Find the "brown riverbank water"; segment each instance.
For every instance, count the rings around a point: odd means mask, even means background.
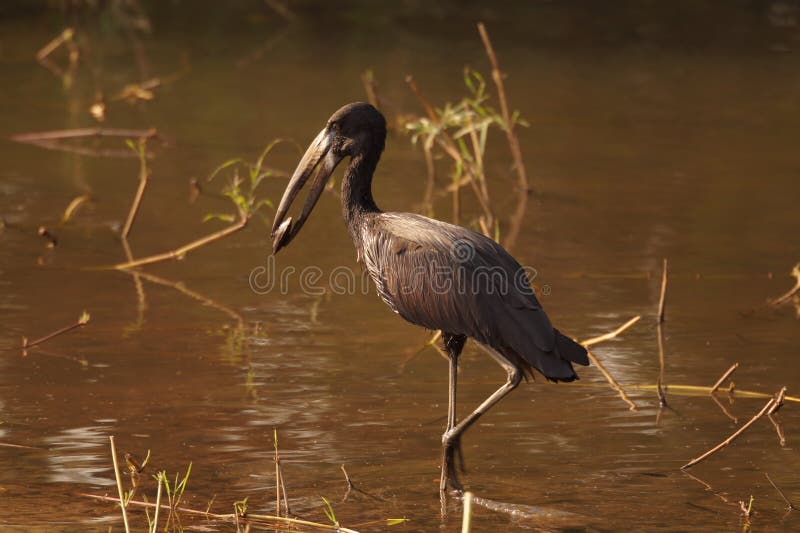
[[[193,462],[184,505],[229,513],[235,501],[248,497],[249,512],[274,513],[273,427],[278,429],[289,502],[295,514],[325,523],[320,495],[330,499],[342,524],[360,530],[384,530],[364,522],[409,517],[397,531],[460,531],[460,505],[441,520],[438,495],[440,440],[447,408],[447,363],[431,349],[410,358],[430,335],[393,315],[373,292],[319,296],[301,287],[300,270],[311,265],[322,269],[321,289],[338,266],[360,272],[334,196],[325,195],[298,239],[269,266],[287,275],[287,290],[256,294],[247,283],[252,269],[268,264],[268,225],[255,218],[246,230],[177,261],[144,270],[204,296],[200,298],[143,278],[143,301],[131,274],[83,269],[125,260],[118,236],[137,186],[136,158],[105,158],[43,149],[6,140],[14,133],[94,126],[87,111],[100,87],[109,99],[105,127],[156,129],[167,139],[150,162],[152,176],[129,240],[135,256],[161,252],[225,226],[220,221],[201,222],[206,213],[232,212],[226,200],[205,194],[189,204],[188,179],[203,179],[221,162],[241,155],[251,160],[274,137],[291,137],[304,147],[339,105],[365,98],[359,74],[371,67],[392,110],[420,112],[403,79],[410,72],[430,99],[440,105],[463,95],[462,68],[467,64],[488,74],[488,65],[474,23],[485,20],[504,71],[511,103],[532,125],[518,132],[534,190],[515,254],[550,292],[540,299],[556,325],[580,339],[602,334],[640,313],[643,319],[621,337],[593,350],[624,385],[654,384],[659,370],[655,323],[662,256],[671,262],[664,349],[666,385],[710,385],[735,361],[741,364],[733,378],[738,389],[800,393],[799,326],[793,307],[745,313],[793,285],[787,273],[800,258],[798,126],[800,122],[800,15],[787,3],[685,2],[661,6],[631,1],[607,10],[575,2],[516,3],[506,8],[409,3],[382,10],[368,2],[295,4],[289,21],[260,4],[144,4],[153,30],[134,39],[110,11],[90,11],[77,18],[89,48],[69,88],[35,61],[35,52],[68,24],[58,11],[0,10],[0,212],[6,224],[0,236],[0,527],[13,531],[121,531],[118,509],[80,493],[116,495],[107,436],[115,435],[120,453],[153,454],[139,495],[156,498],[150,474],[165,468],[172,476]],[[785,447],[765,418],[732,445],[691,470],[714,490],[683,474],[679,467],[734,432],[737,426],[708,396],[667,393],[670,408],[659,414],[654,390],[629,390],[640,411],[631,412],[591,366],[576,384],[525,383],[465,436],[466,486],[487,503],[474,509],[473,530],[739,531],[744,524],[737,502],[754,496],[754,531],[800,530],[800,514],[789,514],[764,472],[800,505],[800,409],[790,402],[778,415],[786,435]],[[423,155],[401,134],[391,134],[375,179],[375,200],[384,210],[417,210],[426,187]],[[460,378],[460,414],[478,404],[506,378],[494,362],[468,344]],[[511,213],[515,177],[502,133],[489,138],[488,175],[497,213]],[[154,100],[133,105],[109,100],[128,83],[184,71],[156,91]],[[73,323],[85,308],[92,315],[89,325],[23,353],[19,343]],[[761,409],[764,399],[721,400],[740,425]],[[268,165],[292,171],[299,153],[286,145],[269,157]],[[89,191],[92,197],[63,228],[57,224],[70,200]],[[234,525],[183,518],[187,530],[231,531]],[[287,181],[275,177],[264,185],[264,194],[277,201]],[[352,492],[345,502],[342,463],[357,486],[375,497]],[[60,241],[50,250],[35,232],[44,223]],[[443,195],[435,205],[437,218],[450,218],[450,198]],[[121,138],[80,146],[126,149]],[[142,511],[131,511],[137,531],[147,525]],[[213,193],[223,185],[221,177],[202,188]],[[466,190],[465,210],[478,213]]]

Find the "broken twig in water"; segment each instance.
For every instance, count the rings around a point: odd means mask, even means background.
[[[619,394],[623,401],[625,401],[629,406],[629,410],[634,411],[638,410],[638,406],[630,399],[624,389],[600,362],[592,352],[587,349],[587,355],[594,366],[596,366],[610,384]]]
[[[85,326],[90,320],[90,315],[84,310],[76,323],[57,330],[49,334],[30,342],[27,337],[23,337],[22,348],[24,349],[32,347],[77,328]]]
[[[732,375],[734,371],[738,368],[739,364],[740,363],[736,362],[730,367],[726,371],[715,383],[711,388],[710,394],[713,395],[724,382]]]
[[[657,337],[659,360],[659,371],[656,388],[659,401],[660,408],[667,406],[667,402],[664,387],[665,363],[664,341],[663,332],[663,324],[665,316],[666,297],[668,274],[668,263],[667,258],[664,258],[662,264],[662,275],[657,317]]]
[[[768,300],[768,304],[774,306],[778,306],[790,301],[795,294],[800,293],[800,263],[797,263],[793,268],[790,275],[796,278],[795,285],[791,289],[781,296]]]
[[[666,293],[667,286],[668,268],[668,261],[664,257],[662,267],[662,279],[659,302],[658,311],[658,322],[659,324],[664,322],[665,315]]]
[[[638,410],[638,406],[630,399],[624,389],[597,358],[588,348],[589,346],[603,342],[614,338],[637,322],[641,317],[637,315],[611,333],[609,333],[580,342],[587,350],[587,355],[590,360],[600,371],[609,383],[619,394],[622,399],[629,405],[629,409],[633,411]]]
[[[239,519],[247,523],[256,523],[260,522],[279,523],[289,524],[345,533],[357,533],[355,530],[340,526],[324,524],[293,518],[247,513],[245,517],[239,516]],[[207,512],[184,507],[176,506],[172,511],[179,511],[182,513],[219,520],[235,521],[235,513],[224,514]],[[81,496],[91,498],[96,500],[119,503],[119,499],[113,497],[82,493]],[[126,503],[130,506],[149,508],[155,508],[156,504],[152,503],[134,500],[130,500]],[[167,504],[161,504],[159,508],[169,510],[172,508]]]
[[[762,409],[747,422],[736,431],[720,443],[706,452],[682,466],[681,469],[687,469],[699,463],[731,443],[747,429],[772,408],[776,402],[776,398],[774,397],[769,399]],[[782,390],[785,395],[785,386]]]
[[[149,171],[147,165],[146,149],[147,137],[141,137],[136,144],[130,140],[127,141],[128,146],[137,154],[139,161],[139,183],[124,226],[121,235],[123,239],[127,239],[141,202],[149,177]]]
[[[12,141],[24,143],[33,143],[43,141],[48,141],[78,138],[97,137],[151,138],[156,138],[159,136],[156,129],[145,130],[133,129],[97,128],[80,128],[76,129],[57,130],[16,134],[9,137]]]
[[[183,259],[186,254],[201,247],[212,243],[245,228],[249,222],[249,218],[245,216],[241,216],[239,220],[230,226],[170,251],[106,267],[100,267],[110,269],[125,270],[137,267],[166,261]]]
[[[777,486],[766,472],[764,474],[768,481],[779,494],[783,500],[787,505],[789,510],[798,510],[798,508],[792,503],[781,489]]]
[[[783,406],[786,395],[785,396],[786,391],[786,387],[783,387],[778,393],[775,399],[774,405],[770,408],[767,414],[771,415],[775,413]]]
[[[581,346],[588,347],[612,339],[616,337],[640,320],[641,316],[637,315],[612,332],[588,339],[580,342]]]

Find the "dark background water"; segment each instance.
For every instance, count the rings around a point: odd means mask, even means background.
[[[594,350],[624,385],[654,385],[658,371],[655,319],[662,256],[671,260],[665,345],[667,385],[709,385],[735,361],[737,388],[771,393],[786,385],[791,395],[800,379],[798,324],[793,307],[745,313],[792,286],[787,273],[798,259],[800,32],[797,2],[426,2],[292,2],[290,21],[261,2],[143,2],[141,11],[114,12],[115,2],[67,14],[51,4],[11,2],[0,8],[0,213],[6,222],[0,240],[0,525],[17,530],[121,530],[114,504],[94,502],[80,493],[115,494],[107,435],[115,435],[120,451],[153,455],[148,470],[182,471],[193,462],[185,505],[225,513],[246,496],[252,512],[274,513],[273,427],[278,429],[290,502],[297,515],[325,522],[320,495],[331,500],[342,523],[349,526],[386,518],[409,517],[399,531],[459,530],[460,508],[441,520],[437,490],[440,437],[446,412],[447,364],[431,349],[411,358],[430,333],[402,322],[374,294],[306,295],[294,277],[287,292],[253,293],[247,279],[269,254],[268,226],[257,220],[241,233],[173,262],[144,270],[203,295],[194,299],[171,286],[143,280],[143,307],[131,274],[84,269],[125,259],[117,235],[137,185],[136,159],[90,157],[11,142],[14,133],[94,126],[88,110],[98,90],[111,97],[129,83],[182,71],[147,103],[109,102],[105,127],[155,128],[171,142],[155,149],[151,180],[130,239],[135,256],[164,251],[224,225],[201,221],[206,213],[230,211],[226,202],[206,193],[190,204],[187,180],[206,177],[219,163],[240,155],[252,160],[271,139],[288,136],[305,146],[339,105],[365,97],[359,75],[372,68],[392,114],[421,112],[402,79],[411,72],[430,100],[440,105],[463,95],[462,68],[489,69],[474,23],[485,20],[507,78],[508,97],[532,125],[518,132],[534,191],[515,253],[551,291],[541,299],[555,324],[581,339],[610,330],[639,313],[644,319],[621,337]],[[705,395],[668,392],[671,409],[660,413],[653,389],[629,391],[641,410],[630,413],[594,367],[575,385],[522,385],[464,437],[468,489],[517,513],[476,508],[473,529],[738,530],[744,527],[736,502],[755,496],[753,526],[756,530],[795,530],[800,524],[763,476],[768,473],[793,501],[800,502],[800,458],[794,445],[799,418],[793,402],[779,413],[788,440],[782,448],[769,421],[761,420],[730,447],[691,470],[714,490],[682,474],[678,467],[736,430],[736,425]],[[334,195],[325,195],[298,239],[276,258],[276,268],[318,266],[327,274],[340,265],[359,271]],[[417,210],[425,187],[423,154],[404,135],[391,134],[375,182],[375,198],[385,210]],[[69,24],[75,24],[86,51],[70,88],[35,62],[35,52]],[[505,375],[490,359],[468,345],[460,379],[460,405],[464,413],[500,385]],[[511,212],[514,175],[501,133],[489,140],[489,177],[497,212]],[[84,308],[93,315],[89,326],[22,354],[19,343],[73,322]],[[93,200],[62,228],[57,221],[71,199],[90,190]],[[741,425],[765,400],[738,397],[729,408]],[[292,171],[299,153],[286,145],[270,155],[269,165]],[[353,494],[344,502],[343,463],[357,485],[377,498]],[[60,244],[49,251],[35,232],[41,223],[53,227]],[[263,185],[266,196],[278,199],[287,181],[275,177]],[[184,520],[188,528],[229,531],[233,525]],[[450,200],[445,195],[434,205],[437,218],[450,219]],[[150,24],[149,34],[129,27],[143,16]],[[555,511],[575,514],[564,523],[546,515]],[[125,148],[121,139],[100,142],[104,148]],[[465,192],[467,213],[478,212]],[[142,490],[153,500],[152,481]]]

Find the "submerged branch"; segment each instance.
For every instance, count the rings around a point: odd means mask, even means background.
[[[779,494],[790,510],[798,510],[798,507],[793,504],[788,498],[785,494],[774,482],[766,472],[764,474],[768,481],[772,486]]]
[[[247,226],[249,219],[245,216],[241,216],[237,222],[225,228],[172,250],[138,259],[117,264],[105,268],[124,270],[141,266],[172,260],[181,259],[188,253],[201,247],[212,243],[243,229]]]
[[[681,467],[682,470],[690,468],[717,452],[731,443],[760,418],[766,414],[777,402],[777,398],[773,397],[772,396],[760,411],[731,435],[717,445],[701,455],[691,460],[686,464]],[[785,386],[779,394],[781,397],[785,392]]]
[[[633,411],[637,411],[638,407],[629,397],[622,386],[615,379],[605,368],[591,351],[587,349],[587,355],[591,362],[596,366],[611,385],[619,394],[623,401],[625,401],[629,406],[629,410]]]
[[[630,399],[624,389],[588,348],[591,345],[600,343],[613,338],[620,334],[638,321],[641,317],[637,315],[633,318],[612,332],[580,342],[587,350],[587,355],[590,360],[600,371],[609,383],[619,394],[622,399],[628,404],[631,411],[638,410],[638,406]]]
[[[59,329],[49,334],[30,342],[27,337],[23,337],[22,348],[24,349],[32,347],[77,328],[85,326],[90,321],[90,315],[84,310],[76,323]]]

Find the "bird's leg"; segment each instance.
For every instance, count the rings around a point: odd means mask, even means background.
[[[453,430],[457,423],[456,403],[458,359],[463,348],[466,338],[462,336],[446,334],[443,334],[444,344],[448,354],[449,362],[448,412],[446,429],[443,437]],[[458,457],[463,466],[460,445],[454,442],[450,445],[443,446],[440,485],[440,495],[445,493],[448,483],[456,490],[460,491],[462,487],[457,478],[457,470],[455,464],[455,451],[458,451]]]
[[[443,445],[446,449],[455,446],[460,447],[460,440],[462,433],[478,420],[482,415],[518,386],[522,378],[522,370],[518,368],[509,361],[494,351],[490,351],[491,355],[505,368],[508,373],[508,378],[506,382],[483,402],[476,409],[453,428],[447,431],[443,436]]]

